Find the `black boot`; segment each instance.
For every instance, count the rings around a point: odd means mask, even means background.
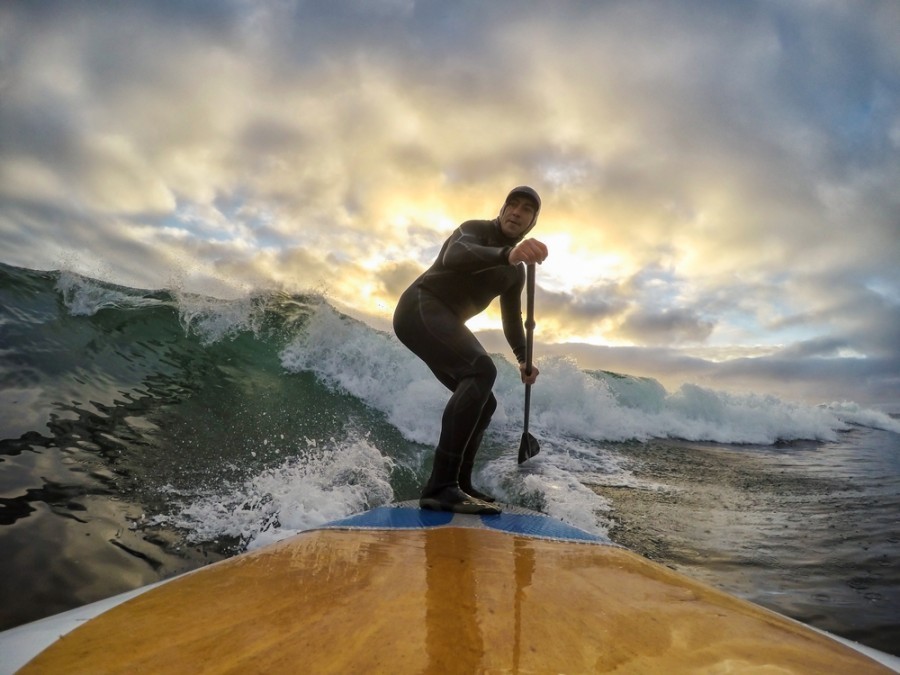
[[[421,509],[471,514],[494,515],[502,512],[499,508],[472,496],[460,489],[459,476],[461,457],[438,449],[435,453],[432,473],[419,501]]]
[[[419,501],[420,507],[426,510],[441,511],[465,514],[496,515],[501,513],[501,509],[497,506],[468,495],[458,487],[446,487],[441,490],[427,496],[423,494]]]

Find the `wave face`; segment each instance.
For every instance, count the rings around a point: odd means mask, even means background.
[[[3,350],[0,359],[0,458],[18,461],[21,479],[2,503],[2,525],[25,519],[46,492],[73,483],[90,494],[108,494],[142,505],[144,524],[175,526],[196,542],[223,539],[251,548],[365,508],[415,496],[426,475],[446,394],[427,369],[393,337],[339,313],[320,296],[263,292],[232,301],[167,290],[151,291],[123,287],[65,272],[39,272],[1,265]],[[543,376],[532,397],[531,430],[543,446],[541,458],[528,468],[519,468],[515,460],[521,428],[523,393],[514,365],[496,355],[499,374],[495,388],[500,404],[477,466],[479,482],[505,500],[534,507],[596,533],[605,535],[610,523],[609,504],[587,486],[598,483],[627,485],[635,480],[610,443],[664,438],[762,445],[802,439],[833,440],[852,423],[897,430],[898,422],[881,413],[849,404],[822,407],[804,406],[768,396],[738,396],[689,384],[669,393],[655,380],[605,372],[584,372],[568,359],[537,360]]]

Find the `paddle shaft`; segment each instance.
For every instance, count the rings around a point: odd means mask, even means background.
[[[526,319],[525,323],[526,333],[526,366],[525,371],[526,375],[531,375],[533,362],[533,334],[535,325],[534,316],[535,272],[535,263],[526,264]],[[531,389],[531,384],[525,384],[525,391],[524,420],[524,433],[528,434],[529,424]]]

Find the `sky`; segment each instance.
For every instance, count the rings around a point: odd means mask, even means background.
[[[462,220],[495,217],[509,188],[528,183],[542,194],[543,206],[535,235],[551,252],[537,273],[536,354],[574,357],[581,366],[655,377],[671,389],[686,381],[735,392],[749,391],[812,402],[853,401],[900,412],[900,133],[900,3],[895,0],[678,0],[453,0],[157,0],[146,2],[6,0],[0,4],[0,262],[35,269],[65,269],[141,288],[173,288],[232,298],[262,289],[324,293],[335,305],[385,331],[399,293],[431,263],[443,241]],[[505,353],[496,305],[469,323],[492,351]]]

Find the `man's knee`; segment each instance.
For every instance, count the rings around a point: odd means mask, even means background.
[[[497,375],[497,368],[490,356],[486,355],[482,355],[477,358],[474,364],[475,376],[484,384],[489,388],[493,386]]]

